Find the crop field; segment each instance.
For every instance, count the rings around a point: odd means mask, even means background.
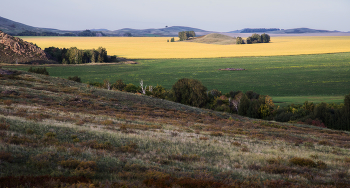
[[[83,65],[72,65],[66,66],[62,65],[46,67],[52,77],[54,76],[66,78],[70,76],[80,76],[83,82],[102,82],[106,78],[112,83],[121,78],[125,83],[132,83],[138,86],[141,79],[144,81],[145,85],[151,85],[156,86],[158,83],[169,90],[178,79],[185,78],[192,78],[200,80],[209,90],[214,89],[218,89],[224,93],[238,90],[245,91],[252,90],[261,94],[273,96],[275,101],[279,102],[294,103],[302,103],[307,100],[315,102],[333,102],[337,103],[342,102],[345,94],[349,94],[350,90],[350,76],[349,72],[350,66],[350,53],[340,53],[336,54],[329,54],[286,56],[262,57],[225,58],[203,59],[169,59],[147,60],[138,60],[139,64]],[[247,70],[241,71],[219,71],[225,68],[242,68]],[[23,70],[28,70],[28,66],[11,67]]]
[[[171,37],[20,37],[24,40],[35,43],[42,49],[53,46],[62,48],[75,47],[82,49],[88,49],[97,48],[101,46],[107,49],[108,54],[133,59],[163,59],[194,58],[206,58],[229,57],[266,56],[289,55],[312,54],[332,53],[345,52],[350,52],[350,36],[329,36],[325,37],[321,36],[314,37],[306,36],[299,36],[297,37],[275,37],[271,38],[271,43],[265,43],[249,45],[221,45],[185,42],[167,42]]]

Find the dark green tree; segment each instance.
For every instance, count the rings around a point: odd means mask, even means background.
[[[112,88],[116,89],[121,91],[124,90],[125,86],[126,88],[126,84],[120,79],[121,80],[117,80],[112,86]]]
[[[203,107],[206,103],[208,99],[206,92],[207,88],[205,86],[204,87],[200,81],[193,79],[183,78],[179,80],[172,86],[172,89],[174,93],[174,98],[175,102],[179,102],[183,104],[199,107]]]
[[[244,44],[244,40],[240,37],[237,37],[236,40],[236,44]]]
[[[246,95],[244,94],[243,94],[240,100],[240,103],[238,109],[238,114],[243,116],[247,116],[247,112],[248,112],[250,105],[250,101]]]

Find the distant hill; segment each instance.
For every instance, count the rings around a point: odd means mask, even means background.
[[[84,34],[81,36],[85,36],[86,31],[70,31],[54,29],[34,27],[17,22],[1,17],[0,18],[0,30],[4,32],[14,36],[19,34],[27,36],[34,36],[39,35],[44,33],[44,36],[55,36],[59,35],[68,36],[79,36],[80,34]],[[168,27],[155,29],[136,29],[126,28],[118,30],[112,31],[105,29],[95,29],[87,30],[93,33],[97,33],[92,36],[100,36],[104,35],[111,36],[178,36],[178,32],[183,31],[207,32],[209,32],[201,29],[189,27],[179,26]],[[98,31],[102,35],[97,34]]]
[[[24,63],[36,61],[47,61],[48,59],[47,54],[41,49],[35,45],[22,40],[22,39],[15,37],[13,37],[5,33],[0,31],[0,63]]]
[[[111,36],[178,36],[178,32],[185,31],[205,32],[207,32],[207,31],[200,29],[190,27],[178,26],[171,26],[173,27],[169,27],[154,29],[136,29],[126,28],[118,30],[112,31],[105,31],[104,33]]]
[[[236,38],[225,35],[220,34],[216,33],[212,33],[204,36],[198,37],[186,41],[191,42],[195,42],[199,43],[214,44],[225,45],[236,44]]]
[[[323,33],[336,32],[340,32],[338,31],[333,31],[325,30],[321,30],[306,28],[296,28],[292,29],[286,29],[284,30],[282,29],[278,31],[273,31],[268,33],[283,34],[290,34],[307,33]]]
[[[71,31],[66,31],[54,29],[46,28],[40,28],[27,25],[17,22],[1,17],[0,18],[0,30],[6,33],[11,35],[15,35],[22,32],[28,31],[41,33],[42,32],[53,32],[62,34],[65,33],[69,32]]]

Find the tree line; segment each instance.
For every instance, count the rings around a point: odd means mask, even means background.
[[[50,48],[45,48],[45,52],[50,55],[50,59],[54,60],[62,64],[74,64],[93,63],[112,62],[116,62],[118,61],[116,56],[109,56],[107,55],[107,51],[105,48],[101,47],[97,48],[98,49],[81,50],[75,47],[67,48],[48,47]]]
[[[270,37],[269,35],[264,33],[265,34],[260,35],[255,33],[256,34],[254,34],[246,39],[245,42],[241,37],[237,37],[236,40],[236,44],[246,44],[263,43],[269,43],[270,41]]]
[[[132,84],[125,84],[121,79],[112,84],[107,80],[102,83],[95,82],[89,84],[93,86],[109,89],[113,89],[123,91],[135,93],[139,93],[188,105],[203,108],[211,109],[217,111],[239,114],[240,115],[258,119],[273,120],[281,122],[289,122],[312,125],[320,127],[325,127],[333,129],[350,131],[350,94],[346,95],[343,104],[330,104],[324,103],[316,104],[307,101],[303,104],[297,105],[292,104],[282,108],[275,105],[270,96],[259,94],[253,91],[241,92],[243,91],[233,91],[223,94],[219,91],[215,89],[208,91],[206,87],[199,81],[194,79],[182,78],[175,83],[169,91],[160,85],[154,86],[144,86],[142,81],[139,86]]]

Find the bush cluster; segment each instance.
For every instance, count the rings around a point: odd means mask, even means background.
[[[40,74],[47,75],[49,75],[48,70],[47,72],[46,67],[40,68],[41,67],[36,68],[30,67],[28,71],[29,72]]]

